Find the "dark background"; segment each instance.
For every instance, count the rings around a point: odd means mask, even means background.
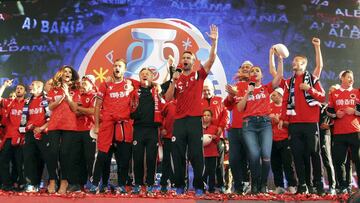
[[[104,34],[115,27],[129,21],[145,18],[178,18],[192,23],[205,35],[212,23],[218,25],[220,33],[218,55],[224,67],[228,82],[233,83],[233,76],[240,64],[245,60],[249,60],[263,68],[266,75],[264,81],[268,83],[272,77],[268,73],[268,54],[270,46],[277,43],[283,43],[289,48],[290,57],[285,60],[286,77],[291,74],[291,62],[294,55],[301,54],[308,56],[309,60],[308,70],[312,70],[315,65],[314,60],[315,53],[311,40],[314,35],[322,40],[322,50],[324,61],[324,70],[322,74],[322,83],[325,89],[334,83],[339,83],[338,76],[339,72],[344,69],[350,69],[354,71],[355,79],[359,78],[360,61],[359,57],[360,45],[360,4],[358,0],[334,0],[330,1],[318,0],[191,0],[91,0],[87,1],[73,0],[44,0],[6,1],[0,0],[0,83],[9,78],[14,78],[16,83],[30,84],[35,79],[46,80],[53,76],[59,67],[64,64],[72,65],[78,69],[85,55],[92,45]],[[66,25],[67,29],[60,29],[61,24]],[[51,30],[55,23],[58,29]],[[358,87],[360,83],[356,81],[355,86]]]

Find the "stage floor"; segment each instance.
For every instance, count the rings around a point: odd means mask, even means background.
[[[256,203],[265,202],[286,202],[293,203],[297,202],[314,203],[323,203],[346,202],[350,195],[341,195],[333,196],[327,195],[322,197],[315,195],[292,195],[288,194],[280,195],[270,194],[264,195],[262,194],[254,196],[250,195],[242,196],[230,194],[214,194],[206,195],[200,198],[196,197],[190,191],[190,194],[178,196],[172,192],[167,195],[161,195],[160,193],[156,193],[150,197],[145,194],[136,195],[126,194],[128,195],[105,194],[100,194],[96,195],[84,193],[71,193],[63,195],[54,194],[50,195],[44,192],[39,193],[9,192],[0,191],[0,203],[75,203],[117,203],[121,202],[128,203],[214,203],[227,202],[225,203],[246,202],[252,202]]]

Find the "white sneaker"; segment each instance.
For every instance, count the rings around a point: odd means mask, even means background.
[[[27,185],[25,188],[25,192],[30,193],[34,193],[39,192],[39,187],[32,185]]]
[[[286,190],[282,187],[277,187],[274,192],[276,194],[282,194],[286,192]]]
[[[294,186],[290,186],[287,188],[288,190],[291,194],[295,194],[297,191],[295,187]]]

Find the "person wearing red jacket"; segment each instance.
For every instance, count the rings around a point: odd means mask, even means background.
[[[162,174],[160,182],[161,187],[160,191],[164,194],[167,193],[168,189],[167,187],[168,185],[168,180],[170,180],[170,183],[174,183],[174,177],[173,170],[171,166],[172,143],[173,131],[173,127],[175,119],[176,104],[176,100],[171,100],[165,104],[162,110],[162,114],[163,118],[162,126],[160,131],[162,144],[163,146],[163,159],[161,164],[161,168]]]
[[[283,125],[282,129],[279,129],[278,124],[279,123],[282,109],[282,99],[284,92],[282,88],[278,87],[274,91],[271,95],[272,104],[270,104],[271,112],[270,116],[272,125],[273,137],[273,141],[271,155],[271,166],[274,176],[274,183],[276,187],[275,192],[277,194],[281,194],[285,192],[284,185],[284,172],[286,177],[288,187],[288,191],[293,194],[296,192],[296,188],[297,182],[295,176],[295,171],[293,167],[293,159],[291,153],[290,145],[288,137],[288,128],[287,130],[288,120],[283,121]]]
[[[205,166],[205,171],[203,176],[203,180],[208,186],[208,192],[210,193],[214,193],[215,191],[215,180],[217,159],[219,155],[217,147],[217,145],[220,139],[217,126],[213,125],[212,122],[213,112],[209,109],[205,109],[203,112],[203,118],[202,116],[203,125],[202,123],[204,136],[211,135],[211,139],[210,143],[203,147],[204,148]]]
[[[229,152],[229,164],[232,171],[237,171],[234,173],[232,173],[233,177],[234,187],[234,192],[238,194],[247,194],[250,190],[250,173],[247,155],[246,148],[243,138],[242,126],[243,120],[243,113],[239,112],[236,106],[237,104],[247,88],[248,84],[249,76],[249,71],[253,64],[249,61],[244,61],[240,67],[235,77],[240,80],[233,86],[231,85],[226,85],[226,91],[228,92],[228,96],[223,101],[224,105],[228,110],[232,112],[232,119],[229,131],[228,130]]]
[[[132,191],[133,194],[139,194],[140,192],[141,185],[144,185],[144,168],[146,168],[146,184],[147,186],[146,191],[149,195],[154,192],[155,173],[158,148],[157,146],[159,138],[159,126],[161,125],[162,119],[161,112],[164,101],[160,95],[161,91],[159,91],[158,87],[153,85],[154,73],[148,68],[142,68],[139,73],[140,85],[136,90],[137,94],[135,95],[137,99],[135,102],[136,104],[134,112],[131,113],[131,117],[134,121],[133,126],[134,126],[133,141],[133,150],[134,172],[135,185]],[[144,157],[146,157],[146,167],[144,167]]]
[[[76,114],[77,114],[77,135],[74,140],[75,144],[77,147],[73,149],[75,154],[80,154],[74,162],[73,169],[75,172],[73,177],[71,177],[70,184],[68,190],[70,192],[76,192],[81,191],[81,187],[85,185],[92,175],[93,163],[94,163],[96,148],[96,137],[90,135],[90,131],[94,126],[94,113],[96,90],[95,81],[95,77],[92,75],[86,75],[81,78],[80,84],[80,99],[78,103]]]
[[[218,148],[219,154],[217,162],[216,172],[217,188],[218,186],[223,194],[225,192],[224,181],[224,172],[225,174],[224,163],[225,146],[224,137],[224,132],[229,122],[229,113],[224,105],[223,106],[222,98],[214,95],[214,87],[210,80],[205,80],[203,88],[202,108],[211,110],[213,114],[212,119],[212,124],[216,126],[217,130],[216,134],[220,137],[218,144]]]
[[[105,81],[100,85],[98,93],[96,97],[94,114],[95,116],[94,132],[98,134],[97,143],[98,152],[96,157],[92,180],[92,184],[89,190],[92,193],[100,193],[99,185],[100,179],[104,172],[104,169],[114,153],[118,168],[117,172],[118,176],[118,187],[115,189],[117,193],[127,193],[125,186],[129,168],[129,162],[131,158],[131,150],[133,138],[133,131],[132,120],[130,119],[130,115],[133,105],[134,87],[131,80],[124,78],[124,75],[126,71],[126,62],[122,59],[118,59],[114,61],[111,81]],[[107,180],[103,180],[103,182],[107,182]]]
[[[306,180],[310,177],[309,170],[305,170],[310,167],[305,165],[309,163],[310,157],[312,163],[314,184],[317,193],[321,195],[325,194],[322,178],[322,172],[320,150],[319,133],[318,126],[320,110],[320,104],[325,101],[325,92],[322,87],[318,78],[306,70],[307,62],[307,57],[300,55],[294,57],[293,62],[293,68],[294,74],[289,80],[283,80],[281,87],[285,90],[283,102],[282,119],[283,121],[287,116],[289,119],[289,124],[288,128],[289,132],[290,140],[298,181],[297,193],[308,193],[310,188],[312,191],[312,183]],[[318,62],[320,41],[319,40],[312,43],[315,45],[317,55],[316,57]],[[281,127],[282,122],[278,123]]]
[[[341,87],[333,91],[330,95],[327,112],[330,117],[334,119],[333,142],[333,155],[336,171],[341,171],[341,174],[337,174],[340,178],[340,192],[342,193],[349,192],[351,195],[351,190],[347,192],[348,186],[346,179],[347,173],[346,175],[345,164],[347,159],[349,159],[347,151],[350,149],[351,153],[351,158],[354,162],[356,167],[356,173],[360,175],[360,158],[359,154],[360,146],[360,139],[359,141],[360,129],[359,119],[360,113],[359,111],[360,95],[359,89],[353,88],[354,79],[352,70],[345,70],[340,73]],[[360,178],[356,184],[360,184]]]
[[[2,189],[6,191],[17,189],[23,189],[20,187],[24,186],[25,182],[23,175],[23,156],[22,147],[24,140],[24,136],[18,131],[22,115],[22,112],[25,101],[26,88],[23,84],[18,84],[15,91],[16,93],[16,98],[11,100],[6,99],[2,98],[2,94],[3,94],[6,88],[12,85],[12,80],[6,80],[0,89],[0,96],[3,107],[7,107],[6,112],[6,123],[5,134],[3,138],[0,160],[0,171],[1,179],[3,184]],[[12,162],[12,157],[15,157],[15,164],[12,170],[16,170],[18,176],[16,181],[13,183],[10,173],[10,162]],[[18,188],[13,188],[13,185],[17,185]]]
[[[50,111],[48,107],[47,97],[43,92],[44,83],[40,81],[33,81],[29,87],[31,96],[26,102],[23,109],[22,113],[23,117],[19,130],[21,133],[25,133],[25,143],[23,148],[24,160],[24,173],[27,185],[26,184],[25,191],[28,192],[38,192],[44,166],[44,162],[43,158],[46,153],[46,140],[48,123],[50,115]]]
[[[58,161],[60,161],[60,173],[61,175],[60,186],[58,193],[63,194],[67,192],[69,180],[76,175],[76,171],[72,168],[79,154],[76,154],[74,148],[77,148],[75,140],[77,139],[77,121],[76,116],[77,104],[80,99],[80,94],[78,88],[78,81],[79,77],[77,72],[70,66],[64,64],[53,77],[52,89],[48,93],[49,109],[51,110],[51,114],[48,126],[48,146],[45,161],[47,163],[49,175],[48,193],[56,193],[56,185],[55,180],[57,179]]]
[[[185,190],[186,158],[186,150],[188,147],[190,161],[194,170],[194,179],[193,183],[196,196],[202,196],[204,192],[204,184],[202,180],[202,175],[204,166],[203,149],[201,145],[202,132],[201,119],[202,113],[201,106],[201,102],[203,83],[211,69],[216,57],[218,37],[218,29],[216,25],[210,25],[210,33],[208,35],[212,42],[208,60],[204,64],[199,67],[195,66],[196,57],[192,52],[188,51],[183,52],[181,61],[183,73],[175,72],[173,75],[173,80],[164,96],[168,102],[175,97],[177,100],[175,122],[173,132],[174,137],[173,146],[173,157],[175,173],[175,185],[177,194],[184,194]]]

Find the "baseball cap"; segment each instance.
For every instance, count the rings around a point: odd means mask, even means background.
[[[241,66],[242,67],[246,65],[248,65],[252,66],[254,65],[250,62],[252,61],[247,60],[243,62]]]
[[[284,94],[284,90],[282,88],[278,87],[273,91],[275,91],[279,93],[282,97]]]

